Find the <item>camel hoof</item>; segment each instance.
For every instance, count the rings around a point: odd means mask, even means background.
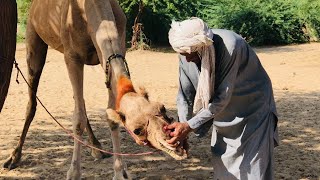
[[[11,157],[7,159],[5,163],[3,164],[3,168],[11,170],[16,168],[17,167],[18,167],[19,160],[15,160],[11,155]]]
[[[21,150],[20,152],[19,148],[16,148],[12,153],[11,155],[6,161],[3,165],[3,169],[4,168],[11,170],[17,167],[18,167],[18,165],[21,159]]]
[[[96,159],[94,160],[98,160],[112,157],[112,154],[103,153],[103,152],[93,149],[91,151],[91,155]],[[99,148],[101,148],[100,146]]]
[[[127,170],[128,169],[123,169],[119,172],[116,172],[114,178],[113,176],[113,180],[132,180],[131,176]]]
[[[82,177],[81,176],[80,170],[76,170],[75,168],[71,167],[70,168],[67,173],[67,178],[65,179],[70,180],[78,180]]]

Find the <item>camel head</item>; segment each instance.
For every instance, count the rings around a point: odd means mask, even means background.
[[[110,109],[107,110],[107,114],[108,118],[113,120],[125,127],[135,140],[137,144],[142,145],[147,145],[160,150],[166,153],[172,157],[177,160],[181,160],[187,158],[187,153],[188,147],[186,141],[180,144],[176,147],[170,146],[165,140],[170,139],[169,135],[163,131],[163,127],[173,122],[175,120],[167,116],[166,110],[163,104],[157,102],[153,102],[149,100],[148,95],[143,88],[139,88],[139,92],[129,92],[123,95],[120,101],[117,111]]]

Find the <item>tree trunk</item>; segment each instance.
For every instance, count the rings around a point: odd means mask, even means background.
[[[7,95],[12,71],[16,48],[17,21],[17,5],[15,0],[0,0],[0,113]]]
[[[131,49],[137,49],[138,47],[138,39],[140,35],[141,31],[140,26],[141,28],[141,24],[139,23],[140,19],[144,6],[143,1],[141,0],[139,2],[139,6],[137,16],[136,15],[134,23],[132,27],[133,31],[133,33],[131,41]]]

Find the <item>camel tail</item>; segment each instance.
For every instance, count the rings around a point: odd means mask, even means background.
[[[17,24],[17,5],[15,0],[0,0],[0,113],[2,109],[9,89],[9,88],[13,64],[15,57],[16,46]]]

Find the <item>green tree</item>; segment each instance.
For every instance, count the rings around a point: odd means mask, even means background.
[[[168,32],[172,20],[183,20],[189,17],[196,16],[200,17],[206,21],[210,27],[228,29],[232,30],[240,34],[250,43],[254,45],[269,45],[299,43],[313,41],[319,41],[320,33],[320,0],[156,0],[119,0],[120,4],[126,15],[128,20],[127,27],[127,41],[129,42],[135,38],[139,45],[168,45]],[[23,39],[25,31],[26,21],[31,0],[17,0],[19,17],[18,32],[18,39]],[[142,31],[136,37],[132,37],[134,24],[139,25],[134,27]],[[143,7],[138,18],[139,6],[142,2]]]
[[[306,42],[319,39],[319,32],[320,12],[319,8],[320,1],[316,0],[218,0],[214,1],[208,0],[203,0],[199,8],[198,15],[204,19],[211,27],[229,29],[241,34],[249,43],[256,45],[285,44]]]
[[[143,32],[152,44],[161,45],[168,45],[168,33],[170,26],[172,20],[182,20],[189,17],[195,16],[197,13],[197,9],[199,2],[196,0],[160,0],[156,1],[152,0],[141,0],[144,6],[141,14],[139,23],[141,23]],[[122,8],[126,14],[128,20],[127,27],[127,37],[132,37],[132,26],[134,25],[134,21],[139,11],[139,0],[119,0],[120,4]]]
[[[32,0],[17,0],[18,12],[18,29],[17,40],[19,41],[23,41],[25,38],[25,34],[26,26],[28,15],[29,8]]]
[[[303,30],[306,35],[310,40],[311,41],[318,41],[320,37],[320,1],[318,0],[303,0],[299,1],[294,1],[294,5],[297,14],[301,20],[303,24]]]

